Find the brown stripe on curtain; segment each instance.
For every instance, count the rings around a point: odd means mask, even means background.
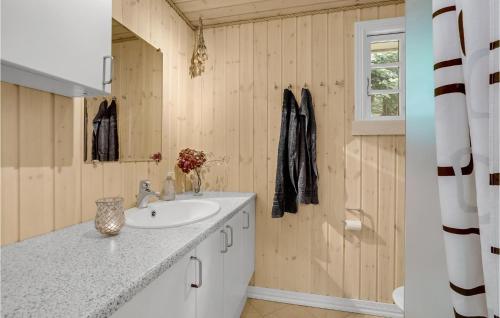
[[[465,38],[463,22],[463,13],[461,10],[458,17],[458,24],[460,40],[461,47],[463,55],[466,56],[465,45]]]
[[[456,6],[447,6],[449,7],[444,7],[440,9],[435,11],[432,15],[432,18],[434,18],[439,15],[447,12],[456,11]]]
[[[464,167],[461,168],[462,175],[468,175],[472,174],[474,166],[472,153],[470,156],[470,160],[468,165]]]
[[[491,249],[491,253],[494,254],[500,255],[500,248],[492,246]]]
[[[438,166],[438,176],[455,176],[455,172],[453,167],[451,166]],[[472,153],[470,156],[470,160],[467,166],[463,167],[461,167],[461,175],[468,175],[472,174],[473,170],[474,167]]]
[[[499,186],[500,184],[500,173],[492,173],[494,174],[490,174],[490,179],[489,184],[493,186]]]
[[[461,93],[465,94],[465,85],[462,83],[453,83],[455,84],[451,84],[442,86],[435,88],[435,97],[446,94],[453,93]]]
[[[450,227],[443,225],[443,230],[446,232],[453,234],[462,235],[466,235],[475,234],[480,235],[480,231],[479,228],[468,228],[462,229]]]
[[[482,285],[474,288],[468,289],[462,288],[457,286],[450,282],[450,286],[452,290],[461,295],[466,296],[472,296],[482,294],[486,293],[485,292],[485,285]]]
[[[497,73],[490,74],[490,76],[489,83],[492,84],[499,83],[500,79],[500,72],[495,72]]]
[[[500,47],[500,40],[497,40],[490,43],[490,50],[494,50]]]
[[[453,167],[449,166],[442,166],[444,167],[438,166],[437,169],[438,176],[455,176],[455,173]]]
[[[462,65],[462,59],[460,58],[456,58],[458,59],[452,59],[439,62],[435,64],[434,65],[434,70],[436,70],[442,68],[449,67],[453,66]]]
[[[488,318],[484,316],[465,316],[458,313],[457,312],[455,308],[454,309],[455,318]]]

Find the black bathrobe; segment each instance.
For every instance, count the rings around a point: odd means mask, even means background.
[[[298,165],[297,139],[298,119],[298,104],[291,90],[285,89],[283,97],[280,138],[278,147],[275,192],[273,200],[272,213],[272,218],[278,218],[283,216],[284,212],[297,213],[297,195]]]

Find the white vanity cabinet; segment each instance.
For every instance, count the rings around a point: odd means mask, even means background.
[[[245,300],[246,288],[243,288],[244,271],[243,256],[247,252],[242,249],[245,244],[242,242],[243,234],[242,211],[239,211],[232,219],[225,224],[223,229],[227,235],[227,248],[223,255],[224,263],[224,288],[223,292],[224,296],[224,318],[228,318],[239,317],[241,302]]]
[[[254,270],[255,248],[255,200],[252,199],[222,226],[206,238],[194,249],[179,260],[168,270],[123,306],[114,314],[112,318],[129,318],[134,317],[155,318],[159,317],[168,318],[239,318],[245,303],[247,287]]]
[[[196,262],[193,262],[194,253],[189,253],[180,259],[170,268],[158,278],[136,295],[116,312],[112,317],[126,318],[149,317],[196,318],[196,290],[190,286],[196,281]]]
[[[112,76],[111,39],[112,13],[112,0],[1,0],[1,57],[2,81],[8,82],[72,97],[80,96],[105,95],[110,93],[111,89],[110,81]]]
[[[243,274],[244,282],[245,286],[247,286],[254,272],[255,266],[255,204],[255,200],[251,200],[241,211],[242,221],[243,225],[242,226],[243,232],[242,230],[243,240],[242,238],[243,245],[242,250],[244,251],[242,256],[243,258],[244,276]]]
[[[225,249],[225,244],[224,235],[219,229],[209,236],[196,247],[196,256],[202,264],[202,271],[197,273],[197,278],[199,283],[199,274],[201,273],[202,277],[202,284],[196,289],[197,297],[197,303],[196,305],[198,318],[222,318],[224,310],[224,300],[222,291],[224,287],[224,260],[222,253]]]

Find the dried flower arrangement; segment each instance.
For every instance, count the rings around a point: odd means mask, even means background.
[[[199,23],[200,23],[196,37],[195,44],[191,60],[191,64],[189,70],[191,78],[199,76],[204,72],[205,68],[205,63],[208,59],[207,48],[205,44],[203,33],[203,22],[200,16]]]
[[[193,189],[196,194],[200,193],[201,187],[201,181],[200,170],[207,161],[206,154],[202,151],[195,150],[193,149],[187,148],[180,151],[179,156],[177,160],[177,165],[185,174],[189,174],[192,171],[194,171],[196,175],[195,183],[193,183]]]
[[[193,190],[195,194],[199,194],[201,190],[202,178],[205,174],[209,172],[212,166],[221,166],[227,164],[228,160],[226,157],[217,157],[212,153],[207,153],[203,151],[187,148],[180,151],[177,161],[177,165],[180,170],[187,175],[193,171],[195,173],[191,175],[191,179],[193,186]]]

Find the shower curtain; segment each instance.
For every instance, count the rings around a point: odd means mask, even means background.
[[[498,317],[500,313],[499,306],[499,157],[499,75],[500,65],[499,30],[500,0],[433,0],[433,19],[436,125],[437,156],[439,191],[444,238],[452,304],[456,317],[491,318]]]

